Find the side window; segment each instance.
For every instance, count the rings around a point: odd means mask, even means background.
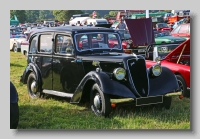
[[[179,26],[172,32],[174,33],[178,33],[178,32],[180,28],[180,26]]]
[[[35,36],[32,40],[30,44],[30,47],[29,52],[32,53],[36,53],[37,49],[37,36]]]
[[[188,33],[188,25],[182,25],[180,28],[179,33]]]
[[[51,53],[52,51],[52,46],[53,44],[52,39],[52,35],[48,34],[49,35],[44,34],[40,35],[40,40],[39,38],[40,42],[39,40],[40,48],[39,52]]]
[[[62,35],[56,35],[56,53],[61,54],[72,54],[73,56],[74,52],[74,48],[72,38],[70,36]]]

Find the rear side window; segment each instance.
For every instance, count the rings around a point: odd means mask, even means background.
[[[62,35],[57,35],[56,38],[56,53],[59,54],[68,54],[72,55],[74,54],[74,50],[73,41],[71,37],[70,36]]]
[[[52,35],[50,34],[42,34],[41,36],[40,34],[40,38],[39,41],[40,39],[39,43],[40,47],[39,52],[50,53],[52,52],[53,41],[52,40]]]
[[[38,41],[37,36],[35,36],[32,40],[30,44],[30,48],[29,51],[31,53],[36,53],[37,51],[37,39]]]

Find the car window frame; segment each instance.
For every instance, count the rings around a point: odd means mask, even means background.
[[[54,32],[45,32],[38,34],[38,42],[37,47],[38,45],[37,50],[38,54],[53,54],[53,42]],[[52,35],[52,42],[51,49],[52,47],[51,52],[41,52],[40,49],[40,36],[42,35]]]
[[[54,50],[53,53],[54,51],[54,55],[61,55],[65,56],[74,57],[75,56],[75,47],[72,35],[71,33],[55,33],[54,36],[54,41],[55,39],[54,44],[54,48],[53,46]],[[56,45],[57,46],[56,42],[57,44],[57,36],[60,35],[66,36],[71,38],[71,42],[73,46],[74,51],[73,49],[74,53],[74,54],[70,54],[68,53],[69,54],[65,53],[67,54],[63,53],[57,53],[56,49],[57,49]]]
[[[28,52],[30,54],[36,54],[38,51],[38,34],[36,34],[32,36],[31,37],[29,41],[29,45]],[[35,37],[36,39],[36,52],[34,53],[30,51],[32,42]]]

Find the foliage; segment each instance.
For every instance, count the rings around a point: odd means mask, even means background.
[[[104,18],[108,18],[113,17],[108,14],[106,14],[105,13]]]
[[[55,16],[58,21],[69,21],[72,16],[72,15],[77,14],[82,14],[84,13],[80,10],[53,10],[53,15]]]
[[[26,15],[27,19],[26,22],[30,22],[31,23],[36,21],[37,19],[38,21],[39,13],[41,11],[37,10],[26,10]]]
[[[39,13],[39,19],[40,21],[44,20],[53,19],[55,18],[53,14],[53,11],[51,10],[40,10]]]
[[[26,19],[26,17],[25,10],[10,10],[10,18],[14,18],[14,16],[15,14],[18,19],[20,23],[25,23]]]
[[[116,16],[118,12],[119,11],[110,11],[109,14],[111,17],[116,17]]]

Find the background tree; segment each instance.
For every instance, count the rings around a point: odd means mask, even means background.
[[[104,17],[105,18],[109,18],[112,17],[108,14],[105,14]]]
[[[14,18],[14,16],[15,14],[18,19],[20,23],[25,23],[26,19],[26,17],[25,10],[10,10],[10,18]]]
[[[26,22],[32,22],[30,23],[35,22],[37,22],[35,21],[39,19],[39,10],[27,10],[25,11],[26,17]]]
[[[79,10],[53,10],[53,15],[55,16],[55,20],[56,19],[59,21],[69,21],[72,16],[72,15],[77,14],[83,14],[83,11]]]
[[[110,11],[109,14],[111,17],[116,17],[116,16],[118,12],[119,11]]]
[[[53,20],[55,19],[55,18],[53,14],[53,11],[51,10],[40,10],[39,13],[39,20],[42,20],[40,21],[45,20],[50,20],[48,19]]]

